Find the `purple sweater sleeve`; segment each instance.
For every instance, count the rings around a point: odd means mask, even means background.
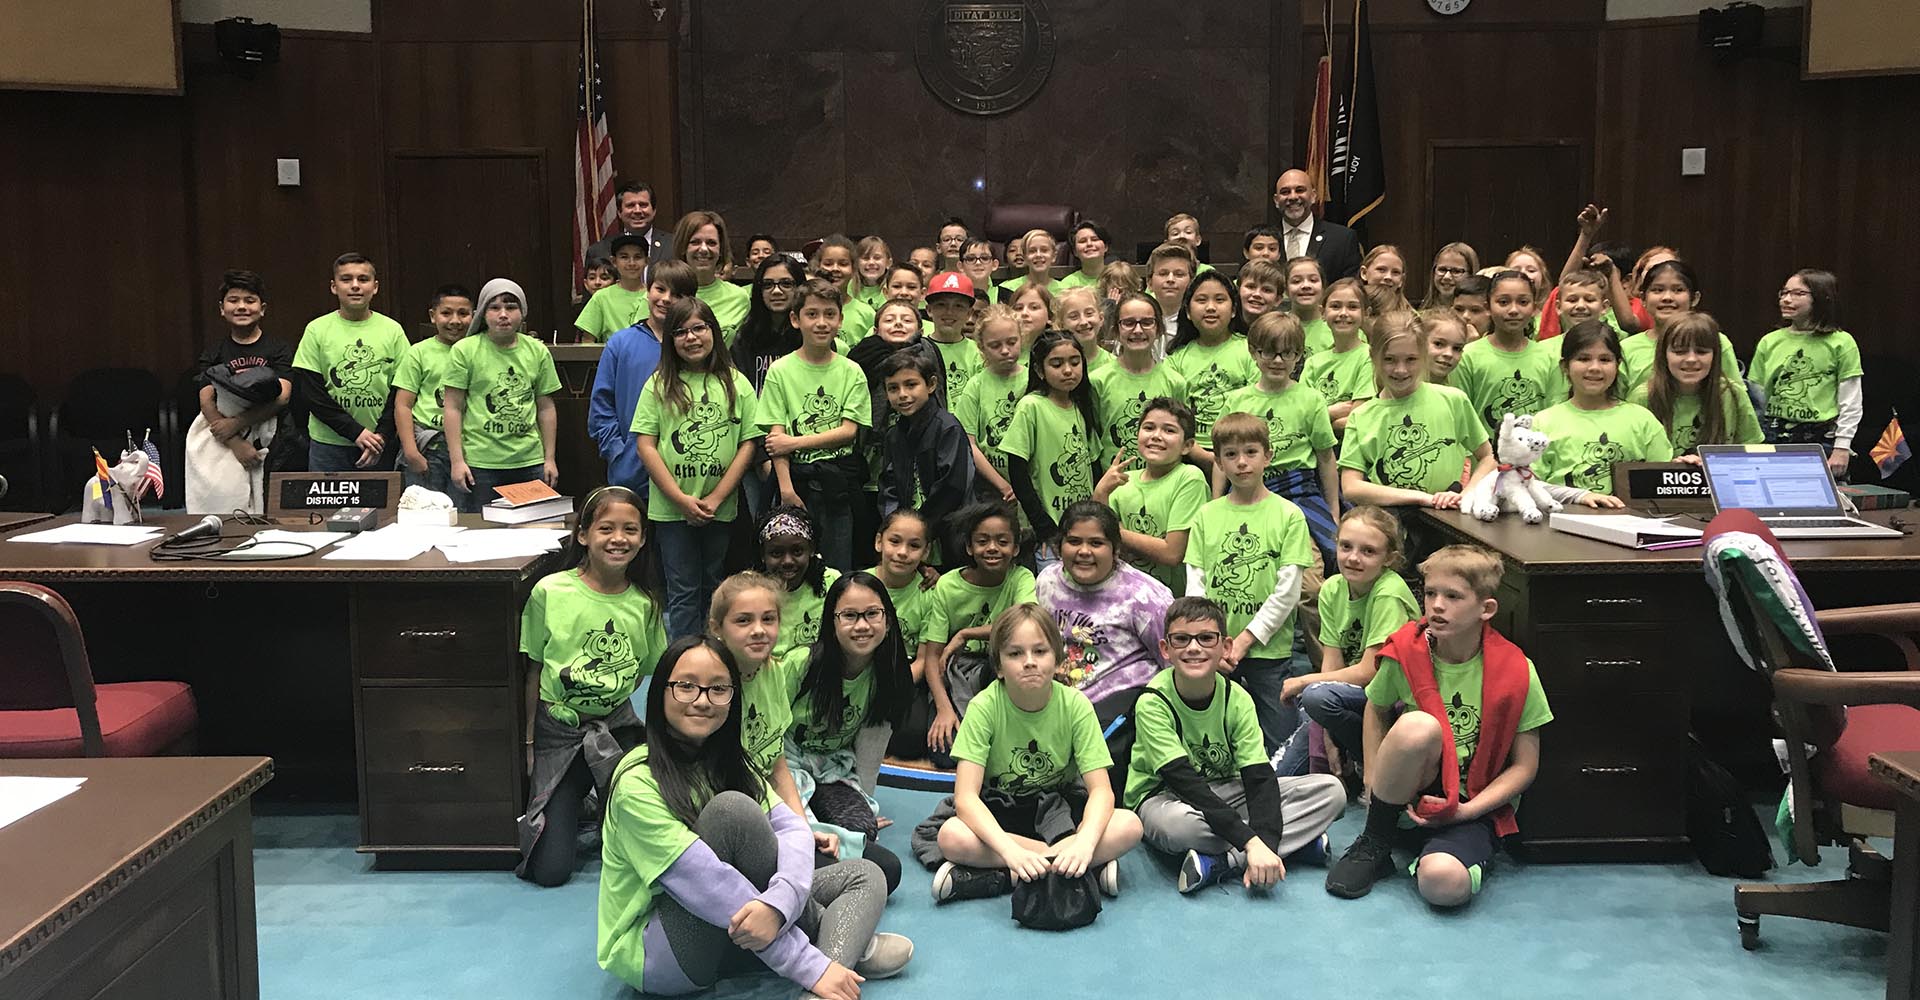
[[[792,928],[810,895],[814,864],[815,845],[809,823],[795,815],[785,803],[777,803],[769,813],[769,820],[778,842],[778,857],[776,871],[766,890],[754,898],[771,906],[783,916],[783,931]]]
[[[753,885],[736,869],[720,860],[704,842],[696,840],[660,875],[659,886],[691,914],[716,927],[726,927],[742,905],[759,898]],[[790,920],[773,942],[757,955],[769,968],[803,988],[811,987],[827,969],[829,961]]]

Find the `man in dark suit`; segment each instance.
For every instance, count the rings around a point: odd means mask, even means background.
[[[1276,180],[1273,203],[1282,216],[1282,243],[1283,260],[1310,254],[1321,262],[1327,282],[1358,274],[1363,249],[1357,234],[1351,228],[1316,218],[1313,213],[1314,192],[1308,175],[1300,169],[1289,169]]]
[[[614,238],[628,233],[639,235],[647,241],[649,261],[662,261],[672,258],[672,233],[653,226],[656,214],[653,191],[647,183],[640,181],[626,181],[615,190],[620,225],[599,241],[590,246],[586,252],[586,258],[611,256],[611,243]]]

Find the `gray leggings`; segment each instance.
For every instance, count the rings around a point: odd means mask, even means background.
[[[855,858],[815,870],[810,898],[795,925],[830,959],[850,969],[865,955],[887,901],[887,887],[880,869],[870,861]],[[700,813],[694,831],[721,861],[735,868],[757,888],[764,889],[777,871],[778,842],[762,807],[741,792],[727,791],[716,795]],[[715,926],[689,912],[669,896],[662,895],[656,912],[676,962],[687,979],[699,987],[710,986],[724,975],[762,968],[753,954],[731,943],[726,926]]]

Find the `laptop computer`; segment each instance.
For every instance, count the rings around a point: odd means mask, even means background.
[[[1777,445],[1703,445],[1698,448],[1716,510],[1746,509],[1757,515],[1780,539],[1899,538],[1903,532],[1849,516],[1825,463],[1825,453],[1819,444],[1785,444]]]

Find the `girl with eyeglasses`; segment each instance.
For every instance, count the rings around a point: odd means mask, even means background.
[[[1101,339],[1117,345],[1116,360],[1090,375],[1096,405],[1101,461],[1120,466],[1121,471],[1141,467],[1137,433],[1144,406],[1150,400],[1164,396],[1185,403],[1188,396],[1187,378],[1170,365],[1159,363],[1155,356],[1163,323],[1158,302],[1150,295],[1138,291],[1123,295],[1109,315]]]
[[[659,658],[645,705],[651,724],[645,745],[626,755],[612,779],[605,828],[598,911],[597,958],[601,967],[647,993],[678,994],[709,988],[724,974],[761,964],[817,997],[856,1000],[861,981],[895,975],[907,965],[914,947],[904,936],[875,932],[886,904],[885,876],[870,862],[857,858],[816,869],[809,826],[773,790],[742,747],[739,667],[725,645],[711,636],[689,636],[675,641]]]
[[[1449,308],[1455,285],[1464,276],[1477,272],[1480,266],[1477,253],[1471,245],[1463,242],[1452,242],[1440,247],[1433,258],[1425,297],[1419,307],[1422,311]]]
[[[1780,315],[1787,325],[1764,336],[1756,348],[1751,366],[1753,379],[1766,393],[1765,433],[1767,442],[1815,442],[1828,449],[1828,467],[1838,476],[1846,471],[1864,408],[1861,386],[1863,371],[1858,347],[1852,335],[1840,327],[1837,278],[1826,270],[1802,269],[1787,278],[1778,295]]]
[[[624,487],[610,486],[594,490],[584,501],[565,557],[569,568],[538,580],[527,600],[520,622],[520,650],[538,667],[540,706],[533,723],[531,793],[520,827],[521,862],[517,874],[547,888],[566,883],[576,863],[576,840],[586,794],[597,786],[604,793],[619,757],[644,739],[644,730],[630,703],[644,665],[653,662],[667,643],[638,496]]]

